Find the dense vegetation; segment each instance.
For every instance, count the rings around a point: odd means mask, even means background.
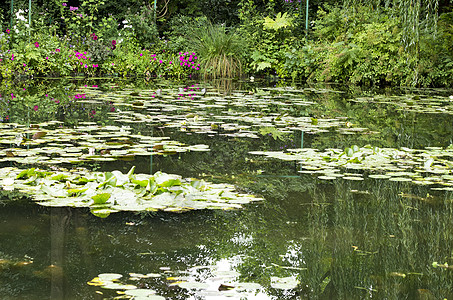
[[[304,0],[231,0],[175,1],[167,0],[151,1],[132,0],[104,1],[90,0],[52,1],[34,0],[29,12],[29,0],[11,0],[0,5],[1,30],[0,39],[0,72],[2,78],[17,78],[23,76],[113,75],[124,76],[188,76],[194,74],[215,77],[229,77],[245,75],[269,75],[295,80],[341,82],[358,84],[432,86],[450,86],[453,80],[453,0],[384,0],[310,1],[308,9]]]

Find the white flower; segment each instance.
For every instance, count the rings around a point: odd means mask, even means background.
[[[122,22],[123,24],[127,24],[129,22],[127,20],[123,20]]]
[[[124,28],[132,28],[132,25],[124,25]]]
[[[20,9],[19,9],[16,14],[15,13],[17,19],[22,21],[26,21],[26,19],[23,15],[22,17],[22,13],[24,13],[24,11]]]

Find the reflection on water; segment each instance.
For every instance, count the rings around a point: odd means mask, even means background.
[[[301,135],[300,129],[282,133],[266,130],[264,134],[249,128],[258,138],[223,134],[241,132],[236,126],[228,133],[209,125],[213,132],[200,132],[165,126],[191,111],[189,100],[185,109],[180,101],[176,110],[164,111],[165,97],[151,107],[152,99],[142,98],[146,111],[125,105],[136,98],[125,98],[120,105],[109,92],[110,85],[99,82],[99,88],[90,99],[96,103],[67,102],[65,109],[49,115],[62,121],[63,126],[73,126],[82,120],[107,125],[124,125],[112,111],[132,111],[155,118],[154,111],[171,121],[153,123],[127,122],[133,134],[167,136],[187,144],[208,144],[211,151],[136,158],[131,161],[95,162],[83,165],[92,169],[128,171],[133,164],[143,173],[161,171],[218,182],[232,182],[242,190],[262,195],[266,201],[248,205],[241,211],[203,211],[180,214],[156,213],[116,213],[105,219],[97,218],[84,209],[39,207],[14,192],[2,191],[0,203],[0,292],[3,299],[99,299],[125,296],[125,290],[86,284],[103,273],[122,274],[121,280],[113,283],[133,285],[140,289],[150,289],[167,299],[256,299],[451,299],[453,289],[453,238],[451,227],[453,223],[452,192],[431,190],[429,186],[419,186],[409,183],[367,178],[361,181],[336,180],[324,182],[311,174],[300,174],[297,163],[259,157],[248,153],[257,150],[283,150],[300,146],[316,148],[362,146],[423,148],[429,146],[447,147],[452,141],[452,115],[440,112],[436,114],[401,109],[391,103],[356,101],[347,101],[353,95],[346,89],[343,93],[331,92],[327,89],[263,89],[249,83],[200,84],[216,97],[211,104],[222,103],[222,98],[239,93],[245,97],[260,97],[273,105],[238,106],[225,103],[220,107],[199,107],[197,122],[238,112],[254,111],[265,116],[273,116],[271,123],[281,127],[279,116],[308,117],[313,127],[328,119],[347,117],[344,126],[368,129],[354,133],[339,133],[334,129]],[[145,86],[120,83],[119,91],[153,91],[159,87],[176,90],[184,84],[164,82]],[[61,95],[83,84],[67,85],[52,87],[55,94]],[[10,107],[10,121],[19,122],[19,114],[15,118],[14,109],[25,115],[25,109],[16,103]],[[30,123],[47,120],[44,114],[30,114]],[[314,102],[306,106],[290,106],[292,99]],[[218,96],[216,86],[224,88]],[[36,87],[38,95],[44,87]],[[245,120],[237,125],[251,124]],[[2,162],[3,166],[13,163]]]

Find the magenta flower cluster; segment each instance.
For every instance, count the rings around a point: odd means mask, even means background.
[[[86,56],[87,53],[85,52],[82,53],[75,50],[74,49],[75,54],[74,57],[76,57],[79,61],[78,63],[85,68],[88,68],[90,64],[91,63],[85,61],[89,60],[88,61],[92,59],[87,57]],[[96,68],[100,66],[97,64],[91,64],[93,68]],[[71,55],[70,56],[71,58]]]
[[[182,66],[186,66],[193,69],[198,70],[199,70],[200,64],[199,64],[195,61],[198,59],[196,55],[195,57],[195,53],[188,54],[190,53],[186,52],[179,52],[179,58],[181,67]]]

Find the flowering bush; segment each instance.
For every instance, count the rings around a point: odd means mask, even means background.
[[[29,32],[25,11],[19,10],[15,13],[16,19],[12,28],[8,28],[0,34],[0,77],[7,78],[26,76],[63,76],[84,74],[90,76],[97,74],[129,76],[183,76],[200,72],[201,65],[197,62],[198,57],[192,52],[184,52],[178,53],[170,50],[167,46],[166,41],[158,38],[154,25],[153,30],[140,27],[137,20],[149,16],[149,10],[137,15],[131,14],[119,24],[112,15],[99,19],[95,18],[97,7],[102,4],[93,0],[89,0],[79,7],[70,6],[63,1],[60,8],[62,19],[67,25],[67,35],[57,35],[56,27],[48,26],[43,18],[39,17],[33,22],[34,29]],[[142,39],[141,34],[137,37],[137,31],[145,31],[149,33],[148,39]]]

